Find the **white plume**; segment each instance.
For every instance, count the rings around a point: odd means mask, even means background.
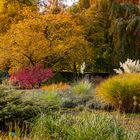
[[[119,74],[128,73],[140,73],[140,61],[138,60],[134,60],[134,61],[130,59],[127,59],[124,63],[120,62],[120,68],[118,69],[114,69],[115,72]]]

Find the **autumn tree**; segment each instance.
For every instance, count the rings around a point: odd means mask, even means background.
[[[48,47],[47,49],[48,43],[42,30],[44,30],[39,26],[42,26],[42,23],[40,19],[36,20],[37,19],[32,19],[33,17],[21,21],[16,24],[14,24],[12,25],[10,30],[8,30],[6,34],[1,37],[1,45],[0,43],[2,53],[0,54],[3,59],[2,63],[0,64],[5,64],[4,60],[5,61],[9,62],[8,64],[10,68],[15,69],[22,68],[20,67],[25,67],[29,65],[33,65],[39,62],[41,62],[42,58],[44,58],[49,52],[50,51]]]
[[[88,9],[90,6],[90,0],[79,0],[79,6],[81,9],[85,9],[83,8]]]
[[[23,15],[27,17],[17,23],[12,24],[10,29],[2,36],[0,38],[0,55],[1,59],[0,62],[1,68],[6,69],[10,69],[11,72],[30,65],[34,65],[37,63],[43,63],[47,67],[52,67],[58,70],[68,70],[79,69],[80,65],[85,61],[89,67],[93,63],[92,59],[93,53],[92,48],[89,47],[89,43],[85,40],[84,33],[82,26],[78,24],[78,23],[73,16],[67,13],[66,14],[62,13],[54,15],[50,14],[43,15],[38,13],[34,11],[28,10],[30,11],[24,11]]]
[[[35,0],[1,0],[0,3],[0,21],[1,19],[0,26],[0,33],[4,33],[5,32],[9,29],[10,29],[11,25],[12,24],[16,23],[21,20],[24,19],[24,14],[23,16],[22,11],[25,7],[29,7],[35,10],[36,9],[37,9],[34,3]]]
[[[94,70],[96,72],[110,72],[112,68],[111,67],[111,49],[112,51],[111,45],[109,32],[110,24],[109,16],[110,12],[110,4],[109,2],[105,0],[102,0],[96,4],[92,5],[89,9],[85,10],[81,13],[81,24],[83,24],[85,28],[86,38],[90,44],[94,51],[94,59],[95,63]]]
[[[127,2],[122,4],[114,1],[106,0],[101,0],[95,4],[90,7],[89,9],[82,11],[81,16],[81,23],[85,28],[86,38],[91,44],[94,50],[94,55],[95,65],[94,70],[97,72],[111,72],[113,68],[118,66],[120,61],[124,61],[128,58],[135,59],[140,59],[140,40],[139,42],[140,34],[140,16],[139,14],[140,12],[138,7],[132,4],[128,3]]]
[[[83,28],[79,23],[77,17],[69,14],[60,14],[56,15],[52,15],[51,19],[50,17],[48,18],[53,20],[49,20],[49,24],[47,24],[46,29],[46,37],[50,42],[50,46],[56,46],[54,47],[50,47],[53,48],[55,53],[54,52],[55,57],[52,58],[53,61],[53,59],[58,57],[60,59],[55,59],[54,61],[56,62],[55,65],[58,69],[61,69],[61,67],[65,68],[69,67],[68,69],[70,70],[79,69],[79,65],[81,65],[83,61],[87,62],[87,65],[90,65],[94,63],[92,59],[91,61],[93,55],[93,51],[91,47],[89,47],[89,45],[88,41],[85,40],[85,33]],[[61,65],[60,63],[61,61]]]

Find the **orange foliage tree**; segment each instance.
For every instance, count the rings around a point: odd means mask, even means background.
[[[49,13],[45,15],[40,14],[35,11],[31,10],[31,8],[25,8],[21,10],[23,19],[16,23],[12,23],[10,29],[4,34],[0,37],[0,69],[8,69],[11,73],[21,68],[25,67],[29,65],[34,65],[37,63],[43,63],[47,67],[52,67],[58,70],[69,70],[78,69],[83,62],[83,61],[87,63],[87,67],[88,66],[94,63],[92,59],[93,52],[92,48],[89,47],[89,43],[85,40],[83,27],[79,24],[75,17],[67,13],[61,13],[54,15]]]

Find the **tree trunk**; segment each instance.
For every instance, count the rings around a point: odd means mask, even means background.
[[[77,78],[76,74],[77,76],[77,74],[76,61],[75,63],[74,61],[73,66],[73,77],[75,81]]]

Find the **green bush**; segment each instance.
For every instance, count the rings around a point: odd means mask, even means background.
[[[51,110],[55,110],[59,109],[61,102],[60,95],[55,92],[47,92],[39,90],[20,90],[10,89],[4,86],[0,86],[0,127],[4,127],[5,125],[9,125],[9,123],[18,122],[30,121],[39,114],[43,111],[43,112],[47,112]]]
[[[103,82],[98,86],[96,90],[97,92],[97,94],[96,94],[103,102],[112,104],[116,109],[120,109],[122,111],[128,112],[132,112],[134,108],[135,109],[139,107],[138,106],[140,103],[140,74],[121,74],[123,75],[118,75],[111,78]]]
[[[84,108],[95,109],[106,109],[107,106],[103,104],[97,99],[96,98],[95,93],[89,94],[72,94],[64,93],[62,97],[61,103],[62,101],[61,108],[64,109],[72,108],[70,109],[74,108],[72,109],[77,108],[83,106]]]

